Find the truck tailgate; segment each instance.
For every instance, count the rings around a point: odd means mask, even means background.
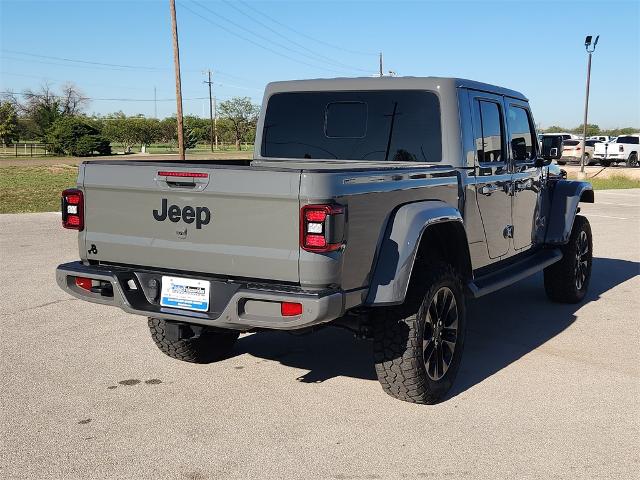
[[[85,196],[85,228],[79,239],[83,258],[100,261],[238,277],[261,278],[298,283],[299,235],[299,196],[300,170],[281,171],[240,166],[143,162],[90,162],[84,164],[79,177]]]

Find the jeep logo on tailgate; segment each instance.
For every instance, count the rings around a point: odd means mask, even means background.
[[[193,207],[188,205],[182,208],[176,205],[167,206],[168,202],[166,198],[163,198],[161,202],[161,211],[153,209],[153,218],[158,221],[163,221],[167,218],[172,222],[177,223],[182,219],[185,223],[190,224],[195,221],[196,225],[196,229],[201,229],[202,225],[206,225],[210,222],[211,216],[211,211],[206,207]]]

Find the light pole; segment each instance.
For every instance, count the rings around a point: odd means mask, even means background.
[[[596,36],[595,40],[592,45],[592,36],[588,35],[585,39],[585,48],[588,54],[587,76],[586,81],[586,91],[584,113],[582,146],[581,165],[581,174],[584,175],[585,153],[585,147],[587,132],[588,110],[591,65],[592,55],[598,42],[599,36]]]

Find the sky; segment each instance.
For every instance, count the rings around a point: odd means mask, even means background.
[[[491,83],[521,91],[529,98],[537,124],[543,127],[554,125],[574,127],[582,123],[584,104],[587,56],[584,46],[584,35],[601,35],[592,63],[589,121],[605,128],[640,126],[640,1],[557,1],[449,2],[329,1],[176,0],[185,113],[208,117],[208,104],[204,70],[213,70],[214,94],[219,102],[235,96],[248,96],[259,105],[266,82],[291,79],[371,76],[378,73],[378,52],[383,51],[385,72],[392,70],[400,76],[453,76]],[[117,111],[150,116],[166,117],[176,110],[169,0],[123,1],[14,1],[0,0],[0,91],[20,92],[26,88],[36,89],[45,81],[55,90],[70,80],[91,99],[86,112],[104,115]]]

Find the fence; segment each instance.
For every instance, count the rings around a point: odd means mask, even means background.
[[[11,145],[3,145],[1,151],[2,156],[13,156],[17,157],[22,156],[50,156],[54,155],[51,149],[51,144],[43,143],[28,143],[15,143]]]

